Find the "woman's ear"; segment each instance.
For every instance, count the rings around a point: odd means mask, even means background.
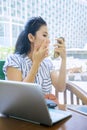
[[[28,38],[31,43],[34,42],[34,37],[30,32],[28,35]]]

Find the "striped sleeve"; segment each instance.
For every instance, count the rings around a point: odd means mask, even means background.
[[[18,55],[14,54],[13,54],[9,56],[8,56],[5,63],[3,68],[3,72],[6,73],[7,67],[14,67],[20,70],[21,70],[21,64],[20,63],[22,62],[20,57]]]

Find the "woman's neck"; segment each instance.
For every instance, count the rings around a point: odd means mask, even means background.
[[[32,61],[32,52],[30,52],[29,54],[28,52],[28,56]]]

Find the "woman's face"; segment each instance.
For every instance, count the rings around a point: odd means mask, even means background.
[[[49,39],[47,26],[43,25],[43,27],[42,25],[38,31],[37,31],[35,36],[34,37],[34,45],[38,45],[36,46],[40,47],[43,41],[46,41],[46,45],[49,46],[50,40]]]

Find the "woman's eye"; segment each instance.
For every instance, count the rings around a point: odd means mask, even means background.
[[[43,36],[46,37],[48,36],[44,34]]]

